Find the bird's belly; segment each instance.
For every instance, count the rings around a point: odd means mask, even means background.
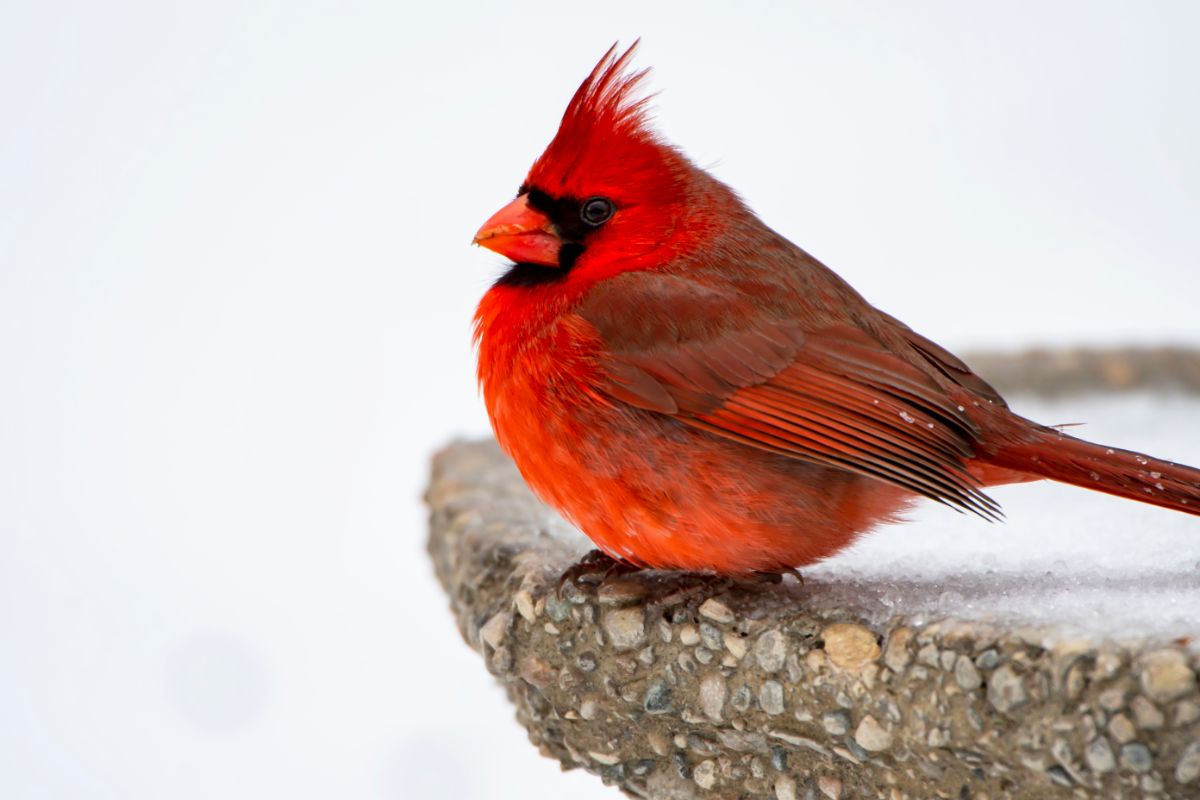
[[[727,574],[776,571],[808,564],[836,553],[879,522],[890,520],[910,502],[913,495],[875,479],[771,454],[694,429],[670,417],[618,406],[549,405],[517,415],[492,414],[500,440],[535,493],[579,527],[602,550],[616,559],[647,567],[687,569]]]

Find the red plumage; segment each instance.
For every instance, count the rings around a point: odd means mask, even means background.
[[[998,394],[956,357],[870,305],[833,272],[761,222],[729,189],[656,136],[647,126],[645,101],[634,94],[644,72],[626,74],[633,47],[618,58],[612,48],[573,95],[557,135],[532,167],[517,198],[486,223],[475,240],[518,261],[483,298],[476,316],[480,384],[497,437],[534,491],[581,528],[607,555],[634,565],[739,574],[785,570],[829,556],[921,496],[992,519],[999,507],[982,491],[987,485],[1048,478],[1192,513],[1200,513],[1200,471],[1075,439],[1012,414]]]

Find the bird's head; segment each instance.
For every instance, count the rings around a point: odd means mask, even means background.
[[[526,279],[560,277],[573,268],[637,269],[663,256],[661,250],[676,243],[689,216],[689,204],[701,187],[717,184],[676,149],[662,141],[647,125],[647,99],[634,93],[647,71],[626,72],[637,43],[618,57],[614,44],[577,89],[565,112],[557,134],[531,168],[515,199],[491,217],[477,232],[474,242],[513,260]]]

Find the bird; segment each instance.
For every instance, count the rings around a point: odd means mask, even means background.
[[[638,91],[648,71],[630,69],[636,42],[621,54],[614,43],[575,91],[551,142],[531,166],[515,198],[485,222],[472,241],[512,261],[483,297],[473,318],[478,382],[496,438],[535,494],[580,529],[610,563],[632,569],[684,570],[723,576],[780,575],[830,557],[882,523],[895,522],[921,497],[996,522],[1002,510],[984,489],[1045,478],[1193,514],[1200,514],[1200,470],[1127,450],[1094,444],[1014,414],[997,391],[955,355],[872,305],[828,267],[763,223],[731,189],[662,138],[649,122],[648,99]]]

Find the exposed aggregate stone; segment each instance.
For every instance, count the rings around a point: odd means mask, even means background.
[[[696,585],[672,573],[643,573],[557,587],[558,576],[588,548],[580,538],[546,533],[556,523],[537,503],[493,443],[459,443],[438,454],[427,499],[432,510],[429,549],[463,635],[507,690],[533,743],[565,767],[587,769],[632,797],[916,800],[920,798],[1200,798],[1200,658],[1187,642],[1057,640],[1045,632],[944,619],[920,620],[899,617],[876,626],[845,612],[805,604],[822,587],[788,582],[777,585]]]

